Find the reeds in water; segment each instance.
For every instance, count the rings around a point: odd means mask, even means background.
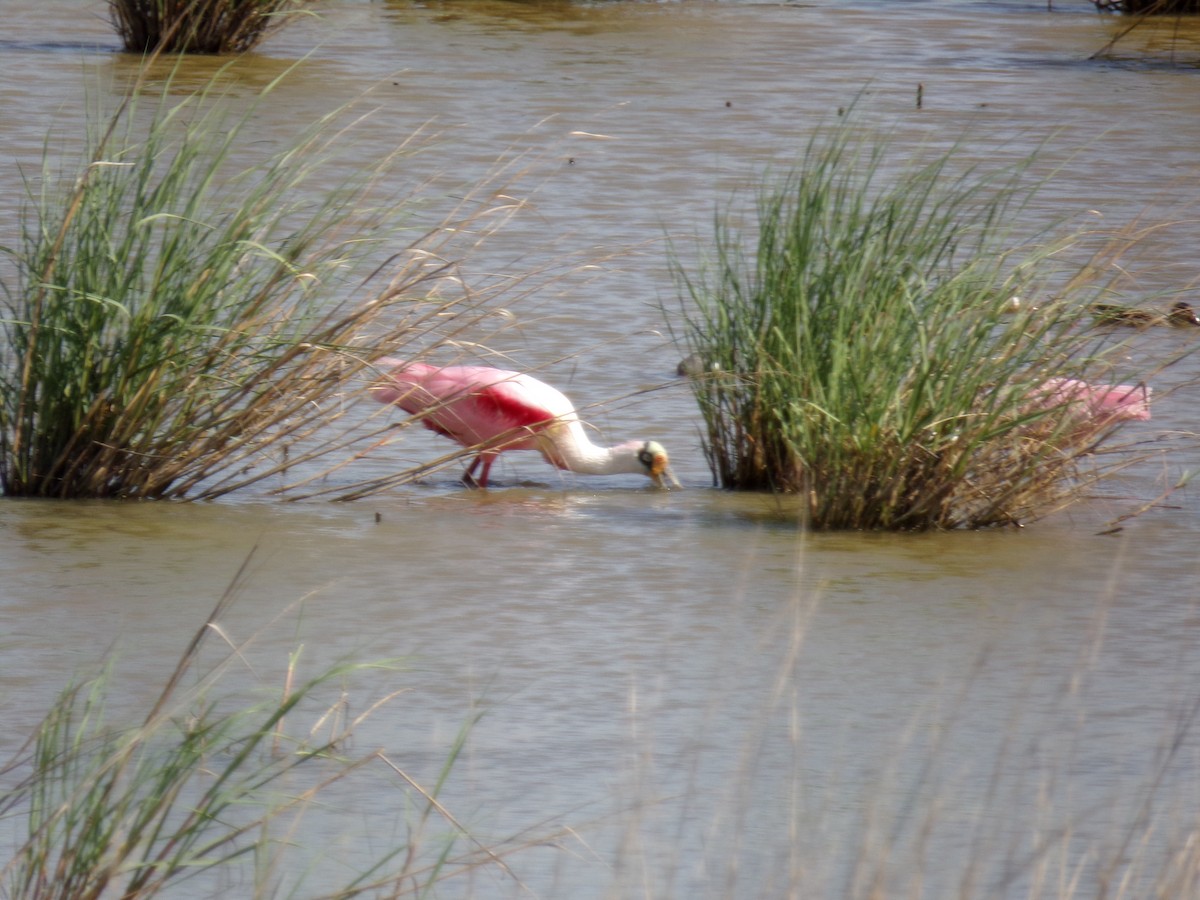
[[[418,201],[401,189],[406,147],[338,182],[330,161],[345,134],[347,110],[331,114],[271,156],[248,154],[244,133],[258,107],[235,114],[209,91],[179,101],[168,82],[159,96],[137,93],[91,135],[81,166],[57,171],[50,163],[30,185],[21,243],[9,252],[18,273],[14,284],[6,284],[0,348],[0,487],[11,497],[211,498],[271,478],[354,443],[345,433],[322,431],[341,417],[380,355],[400,355],[435,332],[444,339],[489,317],[492,289],[463,285],[455,256],[488,234],[517,203],[483,186],[429,226],[417,225]]]
[[[250,50],[263,40],[269,32],[283,24],[287,18],[303,10],[308,4],[302,0],[109,0],[110,15],[126,51],[134,53],[164,52],[171,53],[232,54]]]
[[[849,122],[817,133],[796,170],[762,190],[752,226],[740,233],[726,213],[718,217],[713,259],[695,275],[676,265],[688,317],[688,350],[705,361],[706,375],[691,380],[707,427],[706,450],[717,482],[726,488],[794,492],[804,497],[809,525],[824,529],[918,529],[992,526],[1033,519],[1076,497],[1099,469],[1083,473],[1082,461],[1095,461],[1118,424],[1117,419],[1082,421],[1078,405],[1040,402],[1053,378],[1115,378],[1110,349],[1077,325],[1085,279],[1050,271],[1061,243],[1017,254],[1013,246],[1029,246],[1030,234],[1016,236],[1037,186],[1028,176],[1029,160],[1005,171],[957,170],[952,149],[931,160],[895,166],[884,141],[865,135]],[[1043,297],[1040,307],[1013,304],[1015,297]]]

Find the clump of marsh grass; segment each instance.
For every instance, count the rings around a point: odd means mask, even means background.
[[[954,151],[896,168],[885,144],[844,123],[816,134],[797,169],[760,193],[753,233],[745,236],[719,216],[714,263],[692,276],[676,263],[682,294],[689,301],[687,345],[705,363],[706,374],[691,381],[706,424],[706,450],[717,482],[727,488],[795,492],[804,498],[810,526],[825,529],[918,529],[992,526],[1035,518],[1072,499],[1106,467],[1094,465],[1120,423],[1081,415],[1080,405],[1043,387],[1055,379],[1129,380],[1105,339],[1077,326],[1087,277],[1056,271],[1057,243],[1018,258],[1011,247],[1032,238],[1014,233],[1036,190],[1025,164],[998,171],[955,171]],[[1015,305],[1014,297],[1041,297],[1041,303]],[[1059,278],[1051,303],[1051,277]]]
[[[16,284],[3,284],[7,310],[0,337],[0,486],[7,495],[52,497],[211,498],[285,473],[355,444],[347,432],[317,438],[323,428],[346,414],[356,380],[370,376],[373,360],[437,336],[444,339],[487,320],[498,290],[510,290],[517,278],[467,286],[452,253],[465,254],[520,204],[483,185],[428,227],[414,192],[402,191],[402,164],[415,148],[404,147],[341,183],[329,173],[338,142],[347,137],[348,109],[331,114],[277,153],[248,160],[244,134],[258,107],[234,116],[210,90],[176,101],[167,83],[160,98],[135,92],[91,139],[78,168],[46,169],[30,183],[21,245],[6,250],[16,265]]]
[[[251,640],[235,645],[229,655],[206,672],[197,672],[208,637],[225,633],[222,618],[240,589],[241,573],[192,639],[145,718],[133,727],[118,726],[105,711],[111,672],[68,686],[26,743],[0,771],[0,819],[11,855],[0,863],[0,895],[15,900],[172,897],[183,882],[239,884],[238,897],[273,897],[305,887],[305,896],[395,897],[427,893],[440,881],[490,865],[512,877],[504,857],[533,843],[528,835],[484,846],[438,800],[473,724],[468,720],[449,748],[435,784],[425,788],[383,750],[347,756],[348,743],[365,721],[401,693],[384,694],[353,719],[346,714],[346,682],[393,665],[338,663],[306,681],[298,675],[298,654],[292,654],[281,693],[249,704],[216,693],[231,665],[245,661]],[[302,819],[336,800],[337,785],[362,777],[374,778],[374,790],[394,790],[397,801],[387,809],[408,810],[402,838],[386,843],[379,828],[374,855],[361,862],[324,858],[296,866]],[[307,732],[294,726],[313,721]]]
[[[126,51],[134,53],[164,52],[169,53],[235,54],[254,48],[273,30],[309,6],[306,0],[109,0],[110,16]]]

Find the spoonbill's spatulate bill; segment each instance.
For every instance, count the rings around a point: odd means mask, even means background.
[[[420,414],[426,427],[467,447],[480,450],[464,474],[464,481],[486,487],[492,465],[498,453],[514,450],[537,450],[551,465],[577,473],[604,475],[629,473],[647,475],[657,486],[664,486],[664,478],[678,484],[669,471],[667,453],[657,441],[635,440],[607,448],[592,443],[572,403],[558,390],[530,375],[491,367],[463,365],[440,367],[419,362],[399,363],[388,369],[382,382],[371,389],[377,401],[396,405],[410,414]]]

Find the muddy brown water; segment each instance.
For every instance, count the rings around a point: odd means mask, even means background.
[[[459,1],[324,3],[320,20],[284,29],[225,76],[235,103],[302,59],[258,116],[255,137],[268,144],[367,91],[375,113],[340,163],[367,162],[422,128],[438,135],[438,151],[413,157],[414,179],[466,185],[484,179],[502,157],[519,157],[531,173],[516,185],[533,207],[487,245],[485,264],[513,268],[584,252],[603,263],[519,305],[502,349],[598,409],[593,420],[608,437],[653,436],[670,448],[685,489],[661,494],[625,479],[564,478],[524,454],[498,463],[491,492],[462,491],[453,470],[356,504],[286,503],[253,494],[208,505],[0,502],[0,749],[15,747],[66,681],[116,649],[114,716],[143,710],[194,630],[249,557],[225,630],[232,641],[258,636],[226,683],[250,693],[277,689],[288,654],[301,644],[309,672],[345,657],[402,659],[399,669],[353,680],[352,711],[389,690],[405,690],[361,729],[357,749],[381,748],[416,779],[432,782],[461,723],[482,711],[442,799],[481,841],[566,823],[579,835],[511,856],[512,876],[491,868],[445,886],[447,896],[863,897],[864,860],[921,896],[1096,896],[1104,862],[1121,855],[1140,880],[1195,826],[1197,736],[1190,731],[1166,754],[1200,684],[1197,544],[1200,504],[1188,489],[1109,536],[1096,532],[1200,463],[1185,437],[1165,460],[1136,468],[1087,505],[1020,531],[912,536],[803,534],[785,504],[711,490],[687,388],[637,391],[671,382],[679,354],[665,334],[663,307],[676,308],[664,241],[708,234],[714,208],[768,167],[792,161],[818,124],[854,102],[902,148],[962,140],[964,154],[982,160],[1017,158],[1045,142],[1056,170],[1030,222],[1066,216],[1107,228],[1171,220],[1126,259],[1130,294],[1154,302],[1195,288],[1200,230],[1200,70],[1182,58],[1200,42],[1195,22],[1135,33],[1117,59],[1089,59],[1120,27],[1082,3],[528,3]],[[46,132],[82,129],[83,109],[134,67],[116,48],[103,2],[8,0],[0,39],[1,243],[14,242],[23,168],[37,167]],[[412,814],[388,773],[374,770],[306,818],[299,840],[326,860],[297,893],[305,897],[401,838]],[[1134,425],[1138,440],[1195,430],[1195,362],[1163,375],[1152,423]],[[447,448],[416,433],[365,469],[431,457]],[[1188,347],[1191,335],[1167,330],[1137,337],[1130,353],[1164,355]],[[181,896],[245,890],[237,881],[191,886]],[[179,74],[200,83],[215,63],[194,59]],[[1147,799],[1156,829],[1146,842],[1137,812]]]

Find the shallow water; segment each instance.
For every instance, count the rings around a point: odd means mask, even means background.
[[[787,164],[819,123],[855,102],[903,147],[962,140],[968,157],[1016,159],[1048,139],[1056,171],[1030,224],[1064,215],[1118,230],[1138,218],[1177,218],[1126,258],[1130,296],[1151,302],[1194,287],[1200,189],[1200,69],[1167,63],[1161,31],[1133,36],[1120,60],[1089,60],[1120,24],[1077,4],[940,2],[878,3],[330,3],[322,21],[290,26],[224,76],[236,100],[305,59],[258,115],[256,138],[267,146],[367,91],[375,112],[343,162],[368,161],[422,127],[440,135],[437,151],[413,157],[413,180],[467,186],[490,174],[505,153],[522,159],[512,189],[533,205],[482,250],[478,270],[523,271],[565,254],[602,262],[521,303],[501,349],[565,388],[612,440],[645,433],[668,445],[685,490],[659,494],[625,480],[560,477],[532,455],[502,459],[491,492],[464,492],[451,469],[421,484],[351,504],[285,503],[254,495],[206,505],[0,502],[0,750],[16,746],[70,676],[118,649],[116,712],[145,710],[191,635],[249,558],[223,630],[233,642],[259,635],[229,679],[248,691],[279,686],[289,653],[302,643],[310,671],[349,656],[403,658],[401,669],[355,680],[354,710],[395,688],[406,690],[363,726],[356,748],[382,747],[417,780],[432,783],[461,724],[482,710],[442,801],[484,841],[562,821],[580,835],[509,859],[520,882],[493,869],[462,880],[457,892],[479,896],[866,896],[860,860],[889,861],[883,878],[925,885],[913,896],[1067,896],[1035,885],[1045,868],[1080,869],[1078,896],[1095,896],[1100,860],[1115,856],[1147,796],[1161,829],[1124,855],[1152,870],[1178,830],[1194,826],[1196,737],[1164,754],[1197,684],[1197,498],[1186,489],[1109,536],[1104,523],[1152,498],[1199,460],[1186,439],[1164,460],[1135,469],[1088,505],[1021,531],[913,536],[804,534],[785,504],[711,490],[686,387],[635,393],[671,381],[678,352],[666,338],[662,308],[676,309],[664,238],[707,237],[713,208],[772,164]],[[48,129],[71,134],[91,98],[134,70],[115,47],[102,4],[13,0],[0,46],[2,244],[13,240],[22,168],[37,167]],[[406,812],[396,782],[376,772],[315,815],[307,839],[351,867],[404,832]],[[1155,418],[1133,436],[1193,431],[1194,362],[1156,383]],[[361,463],[363,472],[444,452],[437,437],[407,433],[403,445]],[[1131,353],[1163,356],[1190,345],[1187,333],[1138,335]],[[215,64],[195,59],[180,74],[201,81]]]

